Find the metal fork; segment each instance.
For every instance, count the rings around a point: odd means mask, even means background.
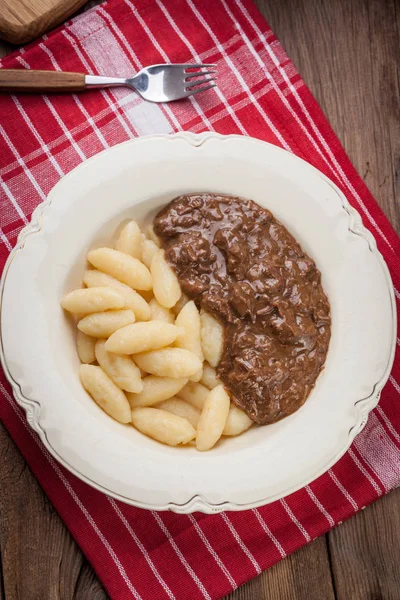
[[[134,76],[130,78],[119,78],[54,71],[14,70],[0,69],[0,92],[59,92],[68,91],[73,92],[96,88],[103,88],[117,86],[127,86],[135,90],[143,99],[153,102],[168,102],[185,98],[208,90],[216,86],[216,65],[210,64],[199,64],[185,63],[181,64],[159,64],[143,68]]]

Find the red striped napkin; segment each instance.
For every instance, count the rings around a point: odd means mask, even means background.
[[[396,289],[400,291],[400,241],[348,159],[317,104],[273,34],[250,0],[134,0],[112,0],[77,18],[2,62],[3,67],[57,69],[125,76],[145,65],[162,62],[218,62],[219,87],[188,102],[162,106],[146,103],[128,89],[96,91],[70,96],[2,96],[1,101],[1,173],[0,256],[2,265],[33,210],[63,175],[94,153],[135,136],[183,129],[198,132],[206,130],[255,136],[278,145],[309,161],[339,185],[375,236],[390,269]],[[208,516],[150,512],[128,507],[88,487],[56,463],[27,425],[23,412],[13,400],[4,377],[0,386],[0,415],[40,483],[95,569],[112,599],[217,599],[348,517],[400,483],[400,362],[399,357],[377,408],[347,454],[323,476],[305,488],[282,500],[256,510]]]

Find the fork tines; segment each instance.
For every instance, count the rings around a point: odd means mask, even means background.
[[[182,66],[186,75],[185,82],[187,85],[185,88],[186,96],[193,95],[207,90],[217,86],[215,75],[217,73],[216,64],[207,64],[197,63],[193,64],[189,63]]]

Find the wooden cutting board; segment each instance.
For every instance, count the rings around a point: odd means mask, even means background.
[[[14,44],[23,44],[34,39],[64,21],[84,4],[87,0],[0,0],[0,37]]]

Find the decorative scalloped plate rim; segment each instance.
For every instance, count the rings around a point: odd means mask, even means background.
[[[6,376],[12,387],[14,397],[18,404],[25,410],[28,423],[38,435],[44,446],[53,457],[67,469],[87,484],[108,495],[128,504],[141,508],[155,510],[170,510],[180,513],[188,513],[199,511],[210,514],[228,510],[245,510],[267,504],[286,496],[300,489],[323,474],[339,460],[348,449],[356,436],[365,426],[369,412],[378,404],[381,391],[389,376],[394,358],[396,338],[396,309],[392,281],[386,264],[376,245],[374,237],[363,225],[359,213],[351,206],[342,192],[332,181],[308,163],[297,157],[298,161],[304,163],[329,185],[339,198],[342,207],[348,216],[348,230],[366,241],[371,252],[378,258],[386,279],[392,310],[392,340],[386,368],[380,380],[376,382],[370,395],[354,402],[357,412],[357,420],[349,430],[347,442],[343,448],[311,477],[292,487],[288,487],[283,492],[257,499],[251,502],[238,503],[227,500],[220,503],[212,503],[200,494],[195,494],[188,500],[182,503],[170,502],[161,505],[143,502],[119,494],[99,484],[82,473],[69,463],[54,449],[39,422],[39,417],[41,408],[40,403],[23,395],[19,383],[13,379],[7,364],[4,351],[2,329],[0,323],[0,358]],[[11,252],[5,265],[0,284],[0,312],[3,306],[3,295],[9,270],[15,257],[24,247],[26,239],[30,236],[42,232],[43,217],[50,209],[53,199],[56,195],[59,182],[51,191],[45,201],[38,205],[32,214],[31,221],[20,233],[16,246]],[[176,140],[184,140],[193,147],[203,146],[210,139],[217,139],[221,142],[229,141],[233,139],[250,139],[235,135],[225,136],[209,132],[198,134],[187,132],[181,132],[171,135],[162,135],[145,136],[130,140],[97,154],[78,166],[60,181],[64,182],[90,162],[97,160],[99,156],[125,145],[138,144],[149,139]],[[251,142],[269,146],[277,152],[288,154],[284,149],[253,138]]]

